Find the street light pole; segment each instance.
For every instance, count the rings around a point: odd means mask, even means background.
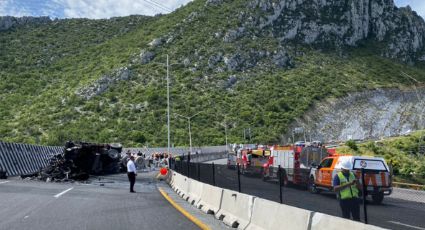
[[[227,124],[225,124],[225,136],[226,148],[226,152],[228,152],[227,149],[228,151],[228,146],[227,131]]]
[[[201,111],[189,117],[181,115],[177,113],[175,113],[176,115],[186,119],[188,120],[189,135],[190,147],[190,154],[192,154],[192,145],[191,130],[191,125],[190,120],[196,116],[200,113],[203,111]]]
[[[224,127],[225,131],[225,140],[226,148],[226,152],[228,152],[228,146],[227,131],[227,124],[225,120],[223,123],[217,123]]]
[[[170,136],[170,75],[170,66],[175,65],[179,65],[184,63],[174,63],[170,64],[169,61],[169,56],[167,53],[166,58],[166,73],[167,91],[167,151],[169,155],[170,153],[170,143],[171,145]],[[164,63],[160,62],[152,62],[156,64],[164,65]]]
[[[190,118],[188,118],[189,132],[190,146],[190,152],[192,155],[192,144],[191,133],[191,129]]]
[[[170,152],[170,100],[169,83],[169,57],[167,53],[167,153],[169,156]]]

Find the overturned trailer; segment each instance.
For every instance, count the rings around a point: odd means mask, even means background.
[[[48,166],[41,170],[39,177],[43,180],[66,180],[70,179],[79,180],[83,180],[88,179],[90,174],[94,175],[116,173],[120,171],[120,165],[122,146],[121,144],[99,144],[80,142],[78,143],[70,142],[65,143],[64,153],[53,156],[50,160]]]

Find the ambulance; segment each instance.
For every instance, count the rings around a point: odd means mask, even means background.
[[[311,193],[319,193],[322,191],[333,191],[333,179],[341,169],[342,162],[347,161],[351,163],[351,170],[356,176],[362,184],[361,170],[364,169],[365,174],[366,194],[371,196],[374,203],[378,204],[382,203],[385,195],[390,195],[392,192],[392,175],[389,167],[383,158],[377,157],[359,156],[337,155],[332,155],[324,158],[317,166],[313,166],[310,171],[310,175],[308,187]]]

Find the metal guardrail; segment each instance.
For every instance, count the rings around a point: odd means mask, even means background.
[[[417,190],[425,190],[425,185],[415,184],[406,183],[398,182],[392,182],[393,186],[396,187],[403,188],[407,188]]]
[[[162,148],[123,148],[122,155],[126,155],[124,154],[129,150],[133,153],[135,153],[140,152],[145,154],[148,156],[153,154],[154,153],[165,153],[169,150],[165,147],[160,147]],[[194,155],[196,153],[201,154],[207,154],[224,152],[227,150],[225,145],[221,146],[213,146],[197,147],[193,147],[192,149]],[[187,155],[190,150],[189,148],[181,147],[176,147],[174,148],[170,148],[170,151],[173,156],[182,155]]]

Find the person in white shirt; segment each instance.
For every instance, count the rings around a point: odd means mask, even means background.
[[[127,172],[128,178],[130,182],[130,191],[131,193],[135,193],[134,188],[135,181],[137,174],[136,167],[134,161],[134,156],[130,156],[130,160],[127,163]]]

